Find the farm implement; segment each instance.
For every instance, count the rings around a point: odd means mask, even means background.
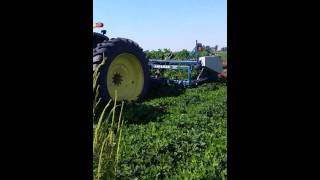
[[[185,60],[162,60],[150,59],[149,64],[150,68],[157,69],[161,69],[178,70],[187,71],[187,75],[186,79],[180,80],[178,79],[174,80],[155,77],[151,77],[151,81],[157,83],[171,85],[178,85],[186,87],[191,86],[197,85],[204,82],[212,80],[217,80],[221,75],[223,71],[223,67],[221,59],[217,56],[209,56],[199,57],[199,52],[203,50],[202,44],[196,41],[196,47],[192,50],[191,55],[195,57],[194,59],[190,58]],[[200,70],[196,78],[197,79],[192,79],[192,75],[191,73],[193,69]]]
[[[193,58],[189,58],[185,60],[175,60],[169,59],[165,60],[151,59],[147,59],[145,54],[140,46],[132,40],[124,38],[113,38],[109,39],[106,35],[106,31],[102,29],[101,33],[93,32],[93,71],[99,70],[98,83],[100,87],[100,96],[104,101],[115,97],[115,90],[117,90],[117,99],[122,100],[133,101],[142,99],[147,93],[150,83],[157,83],[171,85],[178,85],[186,87],[197,85],[204,82],[218,79],[223,74],[223,67],[222,60],[217,56],[209,56],[199,57],[199,52],[203,50],[202,44],[196,41],[196,45],[191,54]],[[187,71],[186,79],[167,79],[156,76],[151,76],[150,70],[170,70]],[[95,23],[92,28],[103,28],[103,23]],[[192,70],[196,69],[198,73],[196,78],[192,78]]]

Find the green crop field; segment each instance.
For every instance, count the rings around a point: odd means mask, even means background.
[[[96,110],[96,105],[98,101],[94,98],[94,120],[97,127],[94,132],[94,180],[111,179],[222,179],[226,179],[227,175],[227,84],[226,80],[218,80],[220,81],[207,83],[191,88],[180,88],[172,86],[157,86],[153,84],[148,92],[147,96],[142,102],[126,103],[120,113],[119,106],[115,104],[107,109],[105,114],[100,115]],[[164,73],[165,78],[181,78],[186,75],[177,71],[169,71]],[[226,60],[226,53],[219,51],[221,57]],[[95,93],[97,87],[95,82],[93,88]],[[96,80],[97,74],[94,74],[94,83]],[[96,119],[100,119],[98,124]]]
[[[125,123],[120,148],[121,153],[117,171],[117,178],[160,179],[166,178],[173,179],[226,179],[227,169],[227,97],[227,91],[226,82],[214,82],[201,85],[195,88],[185,89],[179,89],[167,87],[155,88],[150,91],[148,99],[141,103],[128,105],[124,111],[124,119]]]

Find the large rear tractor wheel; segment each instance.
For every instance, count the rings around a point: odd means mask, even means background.
[[[119,101],[124,100],[130,101],[134,101],[142,99],[145,95],[148,89],[149,85],[149,71],[148,60],[145,55],[142,49],[134,42],[128,39],[120,38],[116,38],[102,43],[98,44],[93,53],[93,70],[95,70],[98,64],[102,62],[103,58],[106,58],[106,62],[101,66],[99,79],[100,89],[100,94],[101,98],[105,101],[111,98],[114,99],[115,97],[115,91],[117,91],[117,98]]]

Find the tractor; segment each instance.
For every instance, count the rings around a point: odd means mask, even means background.
[[[115,91],[117,91],[117,100],[137,101],[143,98],[148,90],[150,77],[149,76],[149,69],[148,60],[142,48],[135,42],[129,39],[123,38],[112,38],[110,39],[105,35],[106,31],[102,29],[101,33],[93,32],[93,72],[97,69],[98,65],[102,63],[105,58],[105,63],[99,68],[100,74],[98,80],[100,87],[100,96],[103,101],[115,98]],[[103,23],[94,23],[92,28],[103,28]]]
[[[150,83],[156,83],[169,85],[194,86],[204,82],[215,80],[224,76],[223,73],[223,66],[221,58],[217,56],[209,56],[199,57],[199,52],[203,50],[204,48],[201,43],[196,42],[196,46],[191,53],[192,56],[186,60],[172,60],[168,59],[164,60],[152,59],[147,59],[143,49],[135,42],[129,39],[123,38],[113,38],[109,39],[106,35],[106,30],[102,30],[101,33],[93,32],[93,72],[99,67],[99,75],[98,82],[100,86],[100,96],[103,102],[110,99],[115,99],[115,92],[117,92],[117,100],[135,101],[140,100],[146,95]],[[150,76],[150,69],[157,69],[178,70],[187,71],[187,75],[186,79],[167,79]],[[194,68],[199,70],[199,72],[196,79],[192,79],[191,72]],[[92,28],[103,28],[103,23],[94,23]]]

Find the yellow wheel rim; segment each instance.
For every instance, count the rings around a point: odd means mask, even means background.
[[[131,54],[127,53],[122,53],[116,57],[110,65],[108,69],[107,76],[107,88],[110,96],[113,100],[115,96],[115,91],[117,91],[117,100],[127,100],[129,101],[136,100],[141,93],[143,89],[144,81],[144,75],[142,66],[137,57]]]

